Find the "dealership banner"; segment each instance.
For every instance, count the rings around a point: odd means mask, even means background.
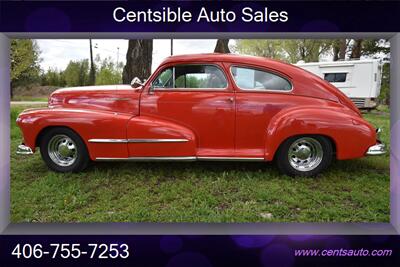
[[[220,1],[211,3],[206,1],[72,1],[18,1],[1,1],[0,6],[0,31],[5,32],[391,32],[399,29],[398,16],[400,9],[400,2],[362,1],[320,1]]]
[[[30,235],[26,236],[0,236],[0,257],[2,266],[132,266],[198,267],[235,266],[267,267],[272,266],[363,266],[398,266],[400,259],[399,236],[315,236],[295,235],[291,236],[279,235],[235,235],[229,236],[219,235],[215,236],[203,235],[165,235],[105,236],[99,235],[89,236],[63,235],[41,236]]]

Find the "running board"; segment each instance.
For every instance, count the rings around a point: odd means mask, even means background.
[[[134,161],[132,162],[139,161],[264,161],[264,158],[241,157],[200,157],[191,156],[187,157],[140,157],[118,158],[108,158],[102,157],[96,158],[96,161]]]

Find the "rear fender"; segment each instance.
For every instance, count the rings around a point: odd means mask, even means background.
[[[368,148],[376,143],[376,134],[373,126],[353,112],[346,109],[325,107],[317,108],[308,106],[306,107],[294,108],[283,110],[275,115],[270,122],[267,128],[265,151],[265,156],[266,160],[272,160],[279,146],[287,139],[294,136],[303,135],[319,135],[328,137],[333,143],[336,149],[336,155],[337,159],[347,159],[356,158],[364,156]]]

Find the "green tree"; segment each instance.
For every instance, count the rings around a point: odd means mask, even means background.
[[[123,65],[121,62],[118,66],[112,61],[111,57],[106,58],[102,61],[99,56],[96,56],[96,61],[100,66],[100,68],[97,74],[96,81],[96,85],[117,84],[121,84],[122,82],[122,73]]]
[[[361,58],[363,46],[363,39],[355,39],[352,44],[351,52],[350,57],[352,59],[357,59]]]
[[[282,45],[284,50],[287,54],[287,61],[291,63],[296,63],[301,60],[307,62],[318,62],[321,55],[322,55],[330,51],[332,47],[332,40],[312,39],[295,39],[293,40],[286,40],[282,41]]]
[[[382,67],[382,74],[381,89],[379,97],[380,102],[387,105],[390,105],[390,63],[384,63]]]
[[[39,65],[40,59],[40,51],[37,44],[35,40],[25,39],[12,39],[11,42],[11,92],[11,97],[13,97],[13,89],[14,87],[40,81],[40,69]]]
[[[63,87],[65,87],[67,85],[65,77],[65,73],[64,71],[60,71],[59,74],[59,82],[58,86]]]
[[[336,39],[338,40],[333,40],[332,43],[333,61],[343,60],[345,59],[347,50],[348,42],[346,39]]]
[[[236,50],[240,53],[253,55],[266,57],[283,60],[292,63],[296,63],[301,60],[308,62],[319,61],[320,56],[330,51],[332,47],[332,40],[312,39],[294,39],[292,40],[236,40]]]
[[[70,61],[64,72],[65,81],[67,86],[81,86],[88,85],[89,83],[89,66],[88,59],[83,59],[85,60],[75,61]]]
[[[332,41],[333,55],[333,60],[357,59],[363,56],[376,57],[380,55],[383,57],[387,56],[390,52],[390,45],[388,39],[337,39]]]
[[[282,46],[282,40],[268,40],[246,39],[237,40],[234,49],[235,51],[241,53],[239,54],[244,54],[271,58],[284,60],[286,59],[285,52]]]
[[[60,76],[58,70],[54,68],[49,68],[46,72],[41,75],[42,76],[41,80],[42,80],[41,84],[44,85],[59,86],[60,80]]]
[[[375,56],[380,53],[384,55],[384,56],[388,56],[390,52],[390,44],[388,40],[386,39],[364,39],[362,43],[361,55],[364,56]]]
[[[41,75],[41,85],[44,86],[48,85],[53,86],[65,87],[66,85],[65,76],[63,71],[60,71],[55,68],[49,68],[46,72],[42,72]]]

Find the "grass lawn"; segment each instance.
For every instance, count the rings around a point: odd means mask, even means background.
[[[385,156],[334,162],[326,172],[315,178],[293,178],[280,175],[273,164],[265,163],[224,163],[220,162],[162,163],[94,163],[84,172],[77,174],[60,174],[48,171],[39,154],[29,157],[17,156],[14,152],[21,139],[21,134],[15,124],[16,115],[25,107],[12,107],[11,116],[11,221],[16,222],[389,222],[389,153]],[[383,139],[389,146],[389,114],[384,112],[372,112],[364,115],[367,120],[383,128]]]
[[[39,97],[23,96],[14,96],[12,100],[11,98],[11,101],[25,101],[42,102],[46,102],[48,101],[48,97]]]

